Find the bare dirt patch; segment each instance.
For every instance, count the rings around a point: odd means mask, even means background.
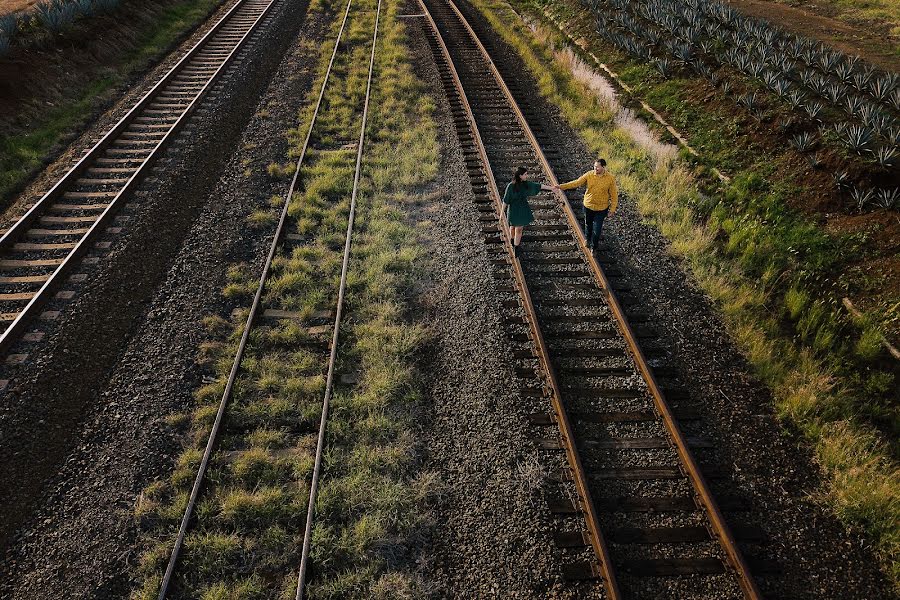
[[[769,21],[793,33],[815,39],[846,53],[859,56],[877,67],[891,71],[900,71],[900,58],[897,54],[898,40],[889,36],[889,24],[885,23],[881,26],[863,28],[836,19],[826,13],[827,7],[816,4],[810,4],[809,9],[787,6],[778,2],[763,0],[726,0],[726,2],[746,14]]]
[[[37,3],[37,0],[0,0],[0,16],[11,13],[25,10]]]

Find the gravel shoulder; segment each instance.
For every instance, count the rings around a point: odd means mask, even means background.
[[[0,413],[0,454],[4,482],[24,481],[24,489],[3,488],[4,503],[15,497],[17,513],[3,511],[21,522],[7,545],[0,577],[0,596],[7,598],[97,598],[128,597],[131,566],[140,552],[134,506],[143,487],[171,471],[181,432],[166,417],[188,410],[205,374],[196,361],[199,347],[207,335],[201,320],[212,313],[226,317],[234,307],[221,297],[229,265],[245,262],[258,271],[271,236],[270,228],[250,229],[245,218],[287,185],[266,175],[266,165],[287,150],[285,131],[295,123],[298,101],[310,88],[318,45],[325,31],[321,19],[305,20],[306,3],[286,1],[253,45],[267,50],[243,61],[191,126],[191,143],[162,165],[125,212],[127,226],[95,267],[92,277],[48,332],[46,346],[36,350],[13,380]]]

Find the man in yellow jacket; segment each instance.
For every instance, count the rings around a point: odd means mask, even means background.
[[[594,251],[598,250],[604,220],[607,216],[616,213],[618,199],[615,178],[606,169],[606,160],[601,158],[594,162],[594,169],[585,173],[577,179],[554,187],[561,190],[568,190],[583,186],[587,186],[583,202],[585,236],[589,247]]]

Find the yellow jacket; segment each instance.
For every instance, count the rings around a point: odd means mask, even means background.
[[[601,177],[592,170],[587,172],[577,179],[560,185],[560,189],[568,190],[583,186],[588,186],[584,195],[584,206],[592,210],[599,211],[609,208],[611,213],[616,212],[618,199],[617,194],[617,188],[614,177],[607,171]]]

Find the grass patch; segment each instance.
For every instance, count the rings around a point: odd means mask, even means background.
[[[705,195],[684,160],[662,161],[634,140],[633,132],[621,125],[612,106],[572,76],[571,65],[560,58],[561,38],[545,28],[532,33],[502,2],[472,0],[497,32],[520,53],[539,86],[542,95],[557,106],[594,152],[606,157],[623,190],[636,204],[641,213],[671,241],[671,252],[681,256],[703,290],[719,305],[730,331],[762,380],[775,392],[778,414],[810,439],[829,483],[822,497],[846,522],[865,528],[874,540],[888,570],[898,584],[900,493],[895,455],[898,423],[894,391],[886,387],[893,373],[860,360],[873,345],[858,328],[839,315],[834,279],[828,276],[841,268],[846,254],[854,252],[860,241],[849,238],[834,239],[788,208],[789,185],[769,183],[763,176],[740,176],[721,193]]]
[[[413,434],[420,399],[414,358],[425,339],[425,329],[414,321],[409,299],[421,266],[415,233],[405,222],[403,203],[417,199],[417,190],[437,174],[438,150],[432,103],[411,70],[403,27],[396,18],[400,0],[384,2],[369,128],[358,207],[337,373],[354,373],[354,383],[336,383],[313,537],[308,598],[424,598],[426,589],[415,569],[419,531],[429,523],[424,503],[431,490],[431,477],[419,473]],[[204,598],[293,598],[328,355],[307,331],[308,324],[291,321],[260,322],[252,333],[221,440],[212,459],[193,528],[187,538],[176,583],[187,596]],[[306,320],[335,307],[356,150],[342,147],[358,135],[376,0],[367,0],[353,9],[314,133],[312,149],[300,174],[301,189],[289,202],[290,226],[307,239],[278,253],[264,295],[265,307],[299,311]],[[197,462],[245,314],[239,313],[228,324],[217,318],[207,319],[210,332],[219,336],[201,347],[202,359],[214,366],[218,381],[198,390],[193,422],[173,477],[146,489],[137,511],[147,527],[145,552],[138,570],[143,586],[132,597],[152,597],[167,557],[158,547],[171,544],[191,481],[187,475]],[[307,106],[316,98],[344,4],[325,0],[316,5],[331,19],[331,33],[320,47],[319,81],[307,99]],[[246,297],[253,289],[253,274],[239,264],[230,270],[226,297]],[[295,156],[311,115],[309,106],[300,111],[298,127],[289,134]]]

